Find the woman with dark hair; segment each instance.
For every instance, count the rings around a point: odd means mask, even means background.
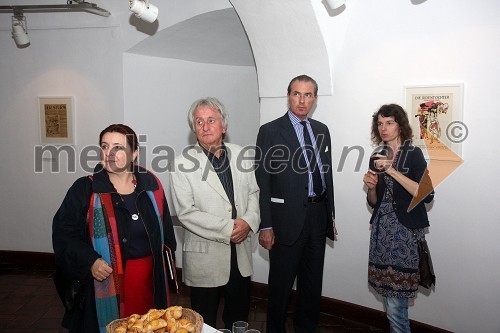
[[[424,228],[428,227],[429,223],[424,202],[432,201],[434,193],[427,172],[427,164],[420,148],[412,146],[412,132],[407,115],[401,106],[394,104],[384,105],[373,115],[371,137],[374,144],[378,146],[375,154],[371,156],[370,168],[364,176],[363,180],[368,189],[367,196],[368,203],[373,209],[371,221],[368,280],[370,286],[383,297],[391,332],[410,332],[408,312],[408,298],[414,298],[419,285],[418,256],[417,239],[424,239]],[[419,186],[425,176],[425,182],[430,188],[430,194],[423,196],[423,200],[413,200],[420,197]]]
[[[113,320],[136,313],[140,314],[145,313],[151,308],[166,308],[170,303],[164,257],[164,247],[168,247],[175,252],[176,244],[172,221],[161,183],[154,174],[134,163],[138,155],[138,141],[135,132],[128,126],[121,124],[114,124],[109,126],[100,133],[99,140],[102,161],[96,167],[92,176],[81,177],[69,189],[63,202],[53,219],[53,246],[58,270],[67,280],[76,281],[83,285],[82,293],[76,298],[74,307],[66,311],[62,324],[72,332],[105,332],[107,324]]]

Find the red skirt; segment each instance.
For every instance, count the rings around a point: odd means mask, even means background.
[[[124,274],[123,291],[124,316],[127,317],[133,314],[137,314],[141,315],[146,313],[149,309],[154,308],[154,301],[153,294],[154,290],[153,285],[153,260],[152,256],[143,258],[130,260],[127,260]]]

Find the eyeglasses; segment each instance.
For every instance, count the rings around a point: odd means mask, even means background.
[[[295,98],[300,99],[305,98],[303,99],[310,100],[312,99],[316,96],[312,93],[305,93],[303,94],[299,92],[295,92],[291,93],[291,96]]]

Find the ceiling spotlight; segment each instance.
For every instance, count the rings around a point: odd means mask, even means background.
[[[129,0],[129,8],[135,15],[137,17],[149,23],[153,23],[157,19],[158,15],[158,8],[155,6],[149,3],[149,0]]]
[[[345,4],[346,0],[326,0],[326,2],[330,8],[331,10],[335,10],[341,7]]]
[[[29,37],[27,31],[27,27],[26,18],[21,11],[16,11],[12,17],[12,36],[18,48],[25,47],[29,46],[30,42]]]

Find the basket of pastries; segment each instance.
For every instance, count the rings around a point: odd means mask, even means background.
[[[134,314],[127,318],[119,319],[113,321],[106,326],[106,333],[201,333],[203,325],[203,320],[202,316],[192,309],[184,308],[180,306],[172,306],[165,309],[151,309],[144,315]]]

